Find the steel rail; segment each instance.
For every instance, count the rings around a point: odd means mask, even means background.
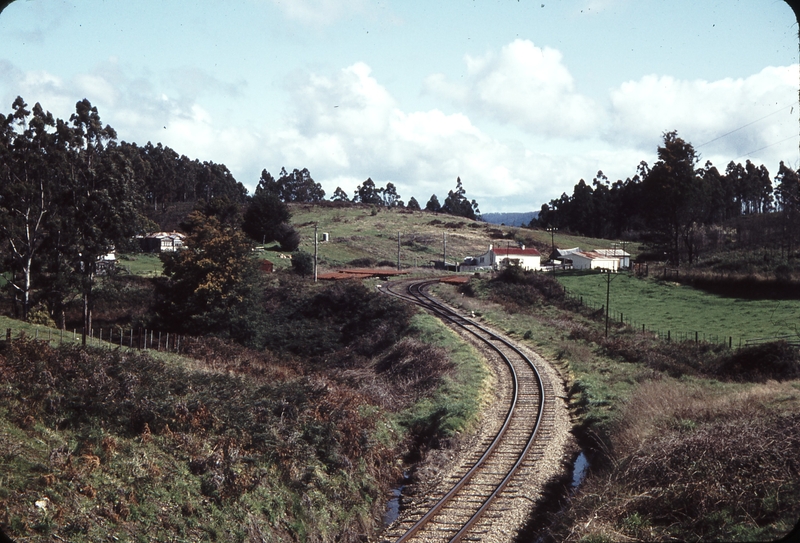
[[[454,497],[484,465],[501,442],[512,421],[519,398],[519,380],[513,364],[508,357],[494,342],[500,342],[510,349],[524,361],[532,371],[537,385],[540,400],[535,425],[528,438],[523,449],[518,455],[516,461],[500,482],[450,541],[460,541],[488,509],[511,480],[522,465],[536,438],[543,416],[545,401],[545,393],[542,379],[534,363],[512,343],[477,323],[459,314],[454,310],[431,297],[426,291],[427,287],[439,280],[427,280],[406,284],[407,295],[393,291],[388,283],[384,290],[389,294],[422,306],[470,333],[491,347],[502,359],[511,372],[513,387],[512,399],[503,424],[481,457],[457,483],[407,531],[396,542],[404,543],[420,532]],[[480,330],[486,337],[476,332],[475,329]]]

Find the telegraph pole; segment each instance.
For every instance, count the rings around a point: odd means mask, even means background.
[[[554,233],[559,229],[555,227],[548,227],[547,229],[551,234],[551,246],[552,246],[550,258],[553,276],[555,277],[555,265],[553,257],[555,253],[554,238]]]
[[[318,279],[318,273],[317,269],[318,259],[318,235],[317,231],[318,227],[318,223],[315,223],[314,226],[314,282],[316,283]]]
[[[443,233],[443,266],[446,271],[446,265],[446,233]]]
[[[397,256],[397,270],[400,271],[401,269],[401,263],[400,259],[401,249],[401,234],[398,230]]]
[[[610,294],[611,272],[610,268],[607,272],[607,290],[606,307],[605,330],[605,337],[608,338],[609,318],[609,312]]]

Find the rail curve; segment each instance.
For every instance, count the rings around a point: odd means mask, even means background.
[[[444,541],[481,540],[491,528],[491,520],[484,520],[488,512],[511,482],[536,442],[545,409],[546,395],[545,384],[535,364],[514,344],[483,326],[430,296],[426,288],[439,280],[423,280],[384,283],[382,290],[388,294],[421,306],[438,317],[467,332],[496,352],[510,371],[512,392],[508,395],[508,405],[502,425],[483,449],[483,453],[471,465],[465,466],[464,471],[446,492],[427,509],[413,512],[387,532],[384,539],[404,543],[414,541]]]

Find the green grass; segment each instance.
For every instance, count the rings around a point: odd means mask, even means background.
[[[420,340],[444,349],[455,366],[455,373],[451,376],[445,376],[443,384],[431,397],[424,399],[398,415],[398,422],[407,428],[425,426],[447,438],[466,431],[475,423],[483,402],[487,400],[490,373],[480,353],[473,347],[433,316],[421,313],[414,316],[412,322],[412,333],[417,334]]]
[[[135,254],[122,254],[118,256],[117,267],[126,270],[129,274],[145,277],[156,277],[161,275],[163,271],[163,266],[158,254],[140,253]]]
[[[750,339],[798,334],[797,324],[800,320],[800,300],[754,300],[723,297],[678,284],[650,279],[641,279],[622,273],[611,276],[609,307],[612,315],[619,319],[619,313],[638,330],[644,324],[647,330],[659,331],[665,335],[669,330],[673,338],[693,339],[696,331],[700,340],[717,338],[721,343],[732,336],[735,345]],[[583,297],[584,301],[598,308],[606,303],[607,275],[599,273],[573,272],[557,276],[559,281],[568,289],[569,294],[575,297]]]

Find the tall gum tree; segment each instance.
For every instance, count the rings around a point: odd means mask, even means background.
[[[32,302],[33,278],[33,267],[47,234],[47,222],[52,214],[55,178],[59,169],[53,162],[59,156],[55,149],[54,130],[55,122],[50,112],[44,112],[38,102],[30,111],[20,96],[12,104],[13,112],[7,117],[0,115],[0,214],[0,233],[5,250],[8,286],[15,292],[15,299],[22,299],[22,319],[27,320]]]

